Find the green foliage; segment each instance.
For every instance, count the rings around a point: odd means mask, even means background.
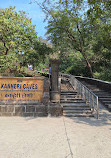
[[[63,53],[60,54],[61,63],[60,68],[61,72],[70,74],[78,76],[88,76],[89,74],[88,72],[83,58],[79,52],[76,52],[76,54],[72,53],[74,52],[69,52],[67,56]]]
[[[0,38],[2,43],[3,49],[4,56],[5,55],[7,55],[11,48],[11,50],[21,51],[24,51],[29,49],[31,44],[33,43],[35,38],[36,38],[36,34],[35,29],[34,31],[35,26],[31,24],[31,20],[27,18],[25,12],[21,11],[18,13],[13,9],[16,9],[11,7],[8,9],[0,9]]]
[[[27,63],[31,64],[32,66],[33,64],[33,69],[34,69],[41,63],[45,63],[46,59],[49,54],[53,52],[52,48],[48,46],[46,45],[48,44],[43,43],[39,42],[41,41],[35,40],[34,44],[34,48],[29,50],[29,51],[25,53]]]
[[[31,20],[27,18],[26,13],[22,11],[21,10],[18,14],[15,10],[15,8],[11,7],[7,9],[0,9],[0,48],[0,58],[1,64],[0,71],[3,72],[7,70],[8,68],[10,73],[19,72],[20,70],[20,62],[21,64],[20,54],[22,54],[29,50],[32,46],[33,49],[33,45],[36,38],[36,34],[35,29],[34,31],[35,26],[31,24]]]
[[[102,67],[100,72],[95,72],[94,74],[95,78],[97,78],[98,80],[98,78],[102,80],[109,81],[111,82],[111,69],[107,69],[106,69]],[[111,68],[111,64],[110,67]]]
[[[45,62],[44,61],[48,54],[52,52],[52,49],[44,43],[40,42],[37,38],[35,30],[35,25],[32,25],[31,23],[31,19],[29,19],[24,11],[15,12],[15,7],[9,7],[11,8],[1,9],[0,10],[0,73],[12,74],[15,75],[19,74],[24,76],[23,71],[24,73],[24,67],[28,65],[29,64],[33,65],[33,69],[34,68],[41,62]]]
[[[111,1],[107,0],[105,1],[97,0],[91,1],[93,0],[59,0],[55,2],[55,3],[50,0],[48,2],[44,0],[42,0],[42,2],[38,4],[43,8],[45,8],[43,10],[46,14],[46,20],[48,20],[47,33],[48,39],[53,43],[56,48],[56,50],[66,54],[74,53],[74,56],[71,58],[64,59],[64,56],[60,56],[61,60],[62,60],[61,69],[62,71],[72,73],[76,75],[80,74],[81,75],[87,75],[93,77],[97,77],[104,80],[111,80],[110,76],[111,72],[111,64],[110,66],[111,60],[111,5]],[[79,61],[77,55],[76,57],[77,52],[81,53],[82,57],[82,61]],[[71,61],[73,57],[74,61]],[[50,6],[49,4],[50,1]]]

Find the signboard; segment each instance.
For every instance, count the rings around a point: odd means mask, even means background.
[[[8,78],[4,77],[6,78],[0,78],[0,102],[6,103],[10,102],[8,103],[29,103],[38,102],[42,102],[43,96],[44,80],[45,79],[41,77],[37,78],[30,77],[26,78],[17,78],[11,77],[13,78]]]

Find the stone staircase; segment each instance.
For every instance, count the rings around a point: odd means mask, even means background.
[[[61,89],[61,96],[60,103],[63,108],[63,115],[69,117],[90,117],[94,116],[92,111],[91,109],[81,97],[81,96],[77,94],[77,91],[75,91],[68,80],[64,81],[66,80],[62,80]]]
[[[87,87],[89,88],[87,89],[89,89],[95,94],[98,96],[99,100],[108,110],[109,111],[111,112],[111,93],[106,91],[99,88],[95,85],[92,85],[84,81],[80,81]]]

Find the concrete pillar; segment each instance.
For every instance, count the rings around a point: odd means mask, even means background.
[[[54,59],[50,59],[51,69],[51,89],[50,96],[51,102],[60,102],[60,98],[59,85],[58,76],[59,78],[59,68],[60,60]]]

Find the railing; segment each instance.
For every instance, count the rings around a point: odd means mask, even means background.
[[[59,75],[58,82],[58,88],[60,94],[61,88],[61,75]]]
[[[73,86],[76,91],[77,89],[78,94],[82,96],[81,97],[86,101],[86,104],[88,104],[92,111],[92,112],[96,111],[97,117],[98,120],[99,118],[99,109],[98,96],[97,96],[84,85],[73,76],[71,75],[61,74],[63,80],[64,79],[67,77],[70,79],[70,82],[72,86]]]

